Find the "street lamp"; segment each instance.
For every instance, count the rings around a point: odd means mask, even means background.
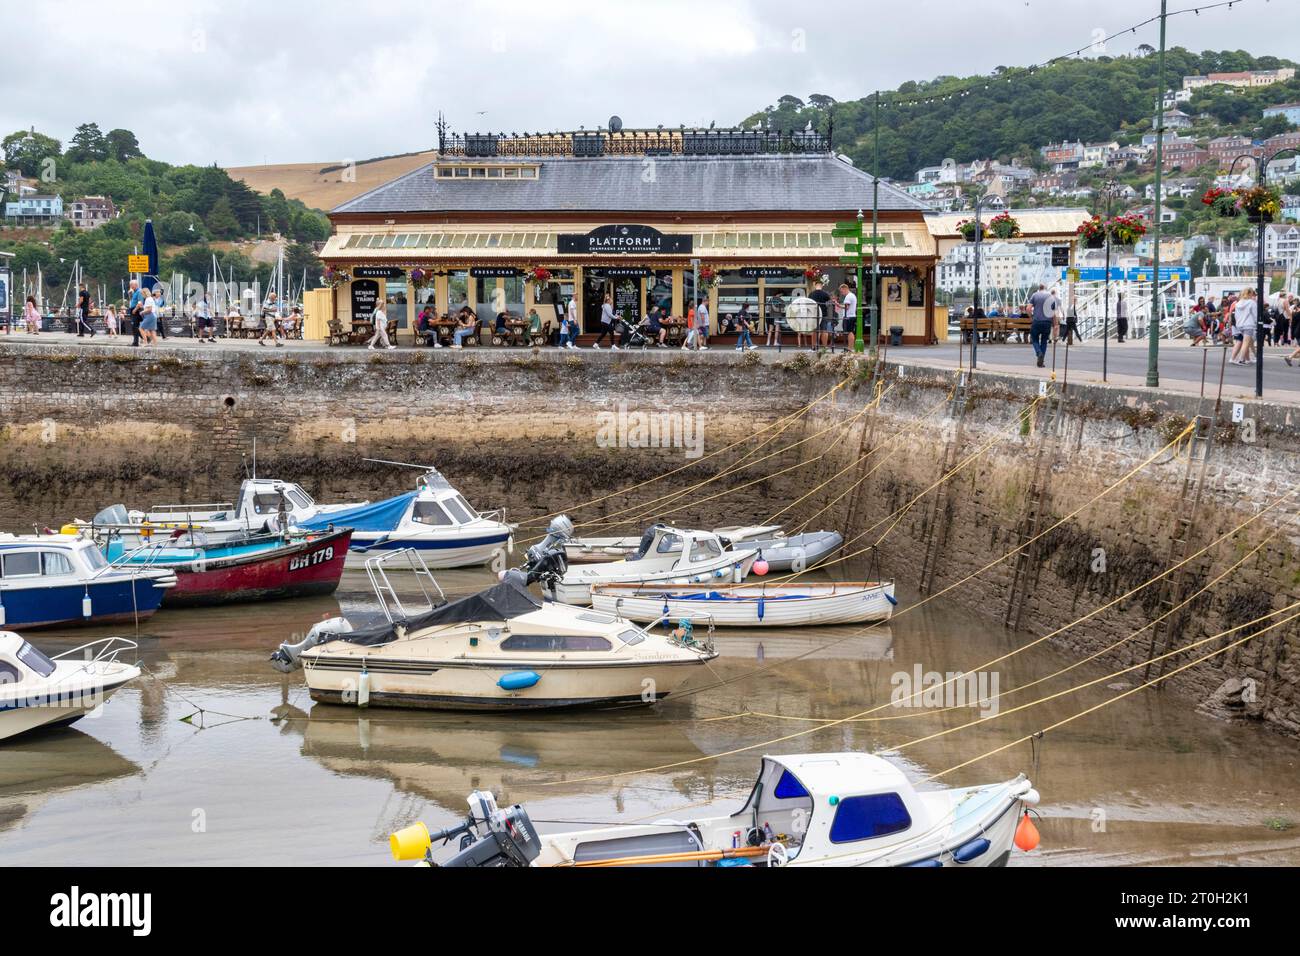
[[[1256,297],[1257,325],[1257,336],[1255,380],[1255,394],[1258,399],[1263,397],[1263,365],[1264,343],[1261,335],[1266,304],[1265,293],[1265,238],[1268,224],[1264,216],[1260,214],[1257,226],[1257,253],[1256,257],[1257,277]],[[1244,159],[1254,161],[1256,165],[1256,185],[1262,187],[1266,185],[1268,165],[1284,153],[1297,151],[1297,147],[1282,147],[1270,155],[1254,156],[1248,153],[1236,156],[1228,169],[1228,176],[1232,176],[1238,163]]]
[[[1106,200],[1106,214],[1104,226],[1105,267],[1104,272],[1104,314],[1103,337],[1103,381],[1108,381],[1108,350],[1110,307],[1109,289],[1110,285],[1111,255],[1111,232],[1109,224],[1112,216],[1112,205],[1118,184],[1113,178],[1104,183],[1103,190]],[[1157,197],[1157,207],[1161,199]]]
[[[972,303],[972,333],[971,366],[972,371],[977,368],[977,349],[979,338],[979,329],[978,322],[981,314],[980,297],[980,274],[982,235],[983,231],[981,217],[982,205],[985,195],[982,191],[975,199],[974,207],[975,213],[975,230],[973,290]]]

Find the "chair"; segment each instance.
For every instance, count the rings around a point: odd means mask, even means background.
[[[540,331],[530,334],[530,341],[533,346],[545,346],[550,342],[552,323],[550,320],[545,320]]]
[[[350,337],[350,332],[344,328],[343,324],[339,319],[335,318],[329,320],[328,327],[329,331],[328,340],[328,344],[332,346],[337,345],[347,344]]]

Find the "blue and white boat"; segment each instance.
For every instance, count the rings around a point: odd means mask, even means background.
[[[19,631],[33,628],[130,622],[146,619],[158,609],[167,590],[177,585],[175,572],[166,568],[121,567],[110,564],[90,536],[60,534],[40,535],[0,535],[0,628]]]
[[[415,548],[428,569],[443,569],[484,565],[500,555],[503,566],[506,554],[513,551],[513,532],[517,526],[504,522],[501,511],[478,513],[439,472],[431,468],[417,480],[417,490],[393,498],[299,519],[295,526],[304,530],[351,527],[353,532],[346,568],[363,568],[367,559],[391,551]]]

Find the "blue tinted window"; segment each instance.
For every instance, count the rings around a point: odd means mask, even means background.
[[[809,795],[802,783],[787,770],[785,770],[779,780],[773,793],[777,799],[808,797]]]
[[[893,793],[843,798],[838,805],[829,838],[834,843],[843,843],[879,837],[908,829],[911,824],[911,819],[900,797]]]

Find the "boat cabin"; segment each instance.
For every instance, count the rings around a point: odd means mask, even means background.
[[[677,569],[688,571],[695,565],[720,560],[729,547],[718,535],[710,531],[696,530],[685,530],[658,524],[647,532],[648,541],[644,540],[636,552],[628,558],[628,562],[637,562],[644,567],[664,570]]]
[[[14,685],[29,681],[34,677],[44,679],[53,674],[56,666],[52,660],[17,634],[10,631],[0,630],[0,685]]]
[[[743,833],[769,824],[774,833],[792,835],[790,858],[805,856],[816,859],[887,852],[894,845],[914,840],[930,826],[930,815],[906,776],[890,762],[870,754],[846,752],[764,757],[758,780],[745,805],[731,818]]]
[[[53,534],[49,535],[24,535],[0,534],[0,584],[6,586],[70,584],[90,578],[110,565],[92,540],[78,535]]]

